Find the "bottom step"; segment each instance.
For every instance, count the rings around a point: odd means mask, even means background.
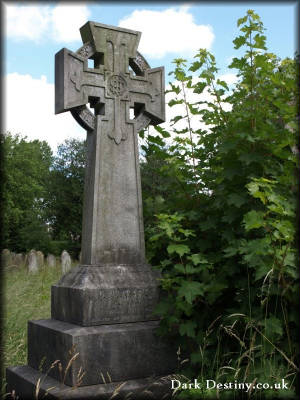
[[[121,382],[117,382],[79,387],[73,387],[67,386],[52,378],[28,366],[17,366],[13,367],[8,367],[6,371],[7,391],[8,395],[5,399],[31,400],[36,400],[45,398],[50,400],[54,399],[67,400],[107,400],[111,399],[116,400],[142,400],[151,399],[156,400],[171,399],[172,395],[171,383],[171,379],[175,379],[174,375],[170,375],[162,377],[138,379]]]

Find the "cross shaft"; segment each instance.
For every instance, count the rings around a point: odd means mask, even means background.
[[[56,54],[56,113],[70,111],[79,123],[87,129],[87,159],[83,214],[82,251],[82,263],[88,265],[140,264],[144,262],[144,242],[137,132],[150,123],[155,124],[164,121],[164,97],[163,68],[150,69],[143,57],[136,51],[140,37],[139,32],[89,22],[80,29],[84,45],[75,53],[64,48]],[[135,109],[135,118],[130,120],[129,111],[131,107]],[[85,107],[88,102],[95,110],[95,116]],[[88,62],[89,58],[94,60],[94,68],[89,68]],[[137,75],[128,70],[131,64]]]

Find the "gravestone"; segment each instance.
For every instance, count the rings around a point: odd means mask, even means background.
[[[22,253],[17,253],[14,258],[14,259],[13,263],[18,267],[22,267],[25,263],[25,255]]]
[[[159,273],[152,270],[145,260],[144,235],[137,133],[151,123],[155,125],[164,121],[165,115],[164,82],[164,67],[152,69],[137,49],[141,33],[134,31],[88,21],[80,30],[84,45],[75,52],[64,48],[56,54],[55,67],[55,113],[70,111],[79,124],[87,130],[87,160],[85,176],[81,264],[63,276],[57,284],[52,286],[51,299],[51,319],[28,322],[28,366],[7,368],[7,382],[10,390],[20,386],[21,397],[31,394],[41,377],[40,392],[45,393],[47,387],[56,386],[51,392],[51,398],[76,399],[96,399],[122,398],[143,399],[147,398],[162,399],[171,395],[171,384],[167,376],[175,371],[177,364],[176,349],[155,334],[160,320],[152,313],[160,297],[158,286]],[[50,364],[59,359],[63,369],[69,365],[63,384],[59,384],[60,370]],[[44,377],[38,369],[44,359],[42,368],[50,376]],[[87,107],[88,102],[94,113]],[[131,118],[131,108],[134,114]]]
[[[61,255],[61,263],[62,273],[65,274],[71,269],[71,258],[67,251],[65,250],[64,249]]]
[[[37,259],[38,269],[42,268],[44,265],[44,255],[41,251],[37,251],[36,253]]]
[[[3,249],[1,255],[1,265],[4,267],[8,267],[11,263],[12,259],[10,250],[8,249]]]
[[[38,265],[37,254],[35,250],[33,248],[28,254],[27,262],[28,270],[29,273],[34,273],[38,272]]]
[[[48,254],[47,257],[46,261],[48,266],[52,268],[56,267],[56,257],[52,254]]]
[[[13,265],[15,260],[16,254],[15,252],[11,252],[11,264]]]

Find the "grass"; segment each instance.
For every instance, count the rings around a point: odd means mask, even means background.
[[[5,370],[7,366],[23,365],[27,365],[27,326],[28,320],[46,319],[51,317],[51,286],[57,282],[62,275],[61,266],[57,265],[56,267],[52,268],[45,266],[36,273],[28,273],[27,267],[9,267],[4,270],[3,277],[4,308],[2,326],[3,332],[2,355],[3,359],[1,372],[3,379],[1,383],[2,391],[4,390],[5,378]],[[232,364],[218,368],[220,373],[224,374],[224,368],[230,369],[237,373],[240,371],[240,363],[250,351],[253,357],[254,348],[248,349],[244,349],[244,343],[243,339],[236,336],[233,329],[234,324],[226,325],[222,324],[223,330],[219,332],[218,337],[229,336],[233,340],[237,340],[241,346],[241,353],[238,359],[238,365]],[[211,367],[216,362],[221,365],[220,355],[217,354],[220,349],[216,349],[216,358],[206,354],[206,340],[215,328],[212,324],[208,329],[204,338],[204,344],[201,349],[202,360],[201,367],[199,371],[199,381],[205,381],[205,376],[211,378],[213,374],[209,375],[203,372],[204,362],[204,358],[209,358]],[[276,376],[277,382],[282,377],[287,377],[293,375],[292,384],[296,376],[295,371],[297,368],[291,360],[279,349],[270,342],[274,349],[279,354],[284,357],[286,367],[289,371],[281,371],[280,376]],[[190,390],[180,393],[179,398],[193,398],[197,399],[210,398],[217,393],[213,390],[209,391]],[[290,390],[283,393],[285,398],[294,398],[294,390]],[[262,334],[253,324],[254,334]],[[222,393],[221,398],[228,398],[224,395],[232,396],[232,393]],[[246,375],[238,381],[248,381]],[[235,374],[230,381],[234,381],[237,377]],[[267,377],[266,381],[269,381],[271,377]],[[249,329],[248,324],[246,329]],[[261,394],[258,394],[259,399]]]
[[[46,319],[51,317],[51,286],[57,282],[62,276],[61,266],[57,265],[56,267],[52,268],[45,266],[36,273],[28,273],[27,267],[7,267],[3,272],[3,298],[4,302],[3,307],[3,335],[2,352],[3,360],[1,368],[2,377],[1,390],[2,394],[6,393],[5,386],[5,370],[7,366],[27,365],[27,328],[28,320]],[[118,398],[119,392],[126,383],[125,381],[116,387],[110,399]],[[38,400],[41,381],[38,379],[35,398]],[[76,355],[70,359],[69,365],[71,364]],[[158,380],[153,386],[163,383]],[[133,400],[129,393],[126,398]],[[52,368],[57,364],[58,360],[53,363]],[[70,366],[67,365],[64,376]],[[75,263],[71,266],[73,267],[79,263]],[[152,387],[147,391],[152,390]],[[80,380],[78,386],[80,385]]]
[[[5,367],[27,364],[27,326],[28,320],[46,319],[51,317],[51,286],[59,280],[62,275],[61,267],[59,264],[53,268],[46,266],[42,267],[37,273],[28,273],[27,268],[23,266],[19,268],[13,267],[7,267],[3,272],[3,281],[2,285],[3,293],[3,318],[2,327],[3,331],[2,356],[2,377],[5,377]]]

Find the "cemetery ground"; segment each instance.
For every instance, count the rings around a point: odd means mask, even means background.
[[[29,273],[28,268],[25,264],[17,267],[13,265],[6,266],[3,270],[3,298],[4,302],[3,307],[2,335],[3,339],[2,346],[2,356],[3,358],[1,376],[4,377],[6,367],[13,365],[22,365],[27,363],[27,325],[29,320],[45,319],[50,317],[51,311],[50,303],[51,301],[51,286],[57,282],[63,274],[60,261],[53,267],[49,267],[46,263],[34,273]],[[183,374],[174,374],[173,387],[181,390],[181,394],[178,389],[174,398],[191,399],[189,398],[202,399],[211,398],[213,400],[218,393],[214,390],[206,390],[203,388],[200,393],[196,386],[204,385],[197,380],[190,380]],[[285,390],[284,397],[279,396],[275,398],[293,399],[294,395],[293,391]],[[209,340],[209,336],[214,333],[215,328],[212,325],[206,332],[206,340]],[[216,349],[215,356],[213,363],[218,364],[222,362],[222,357],[218,358],[218,349]],[[2,378],[1,387],[1,394],[5,399],[5,378]],[[223,391],[221,399],[231,399],[232,393]],[[179,370],[188,359],[183,360],[179,353]],[[214,384],[216,377],[206,383],[207,387]],[[102,377],[104,383],[109,383],[109,377]],[[80,262],[76,261],[72,263],[72,268],[76,266]],[[240,347],[241,355],[244,348],[242,342]],[[36,399],[39,399],[38,393]]]
[[[38,272],[29,274],[26,266],[15,267],[13,266],[7,266],[2,272],[3,284],[2,282],[3,296],[3,317],[2,326],[3,348],[2,353],[3,361],[1,366],[2,370],[2,377],[5,377],[5,368],[11,365],[22,365],[27,363],[27,326],[28,320],[44,319],[50,317],[50,308],[51,286],[58,281],[63,274],[60,263],[54,267],[50,267],[46,264],[39,269]],[[4,390],[4,380],[2,383],[2,394]]]

